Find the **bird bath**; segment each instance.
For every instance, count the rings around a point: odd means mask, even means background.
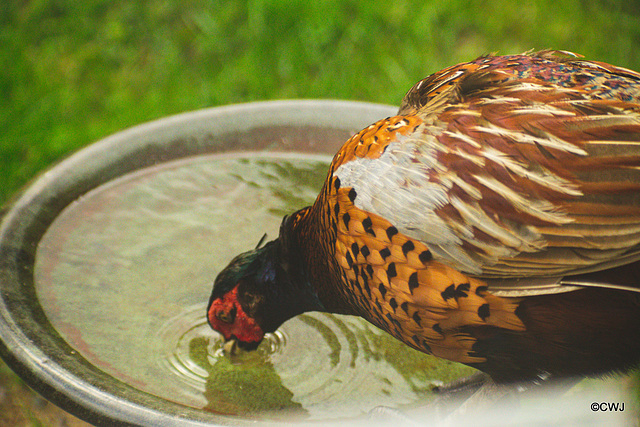
[[[414,351],[356,317],[310,313],[294,318],[264,340],[257,351],[228,356],[222,352],[222,337],[206,325],[205,310],[213,279],[234,255],[252,248],[265,232],[274,239],[282,216],[311,203],[320,189],[332,156],[350,135],[380,118],[394,114],[395,107],[352,102],[328,101],[282,101],[223,107],[179,115],[129,129],[87,147],[38,177],[4,212],[0,224],[0,355],[30,386],[62,408],[97,425],[236,425],[287,422],[350,422],[381,405],[412,412],[433,398],[431,387],[472,372],[467,368]],[[578,404],[578,420],[603,421],[595,418],[585,403]],[[614,401],[614,395],[606,391],[599,400]],[[533,415],[550,414],[531,405]],[[564,407],[554,420],[567,419]],[[504,417],[491,417],[490,426]]]
[[[282,101],[223,107],[179,115],[129,129],[87,147],[38,177],[5,211],[0,226],[0,332],[2,357],[28,384],[59,406],[94,424],[187,425],[256,423],[280,420],[321,421],[355,418],[380,405],[404,408],[429,400],[431,386],[454,378],[466,370],[411,350],[358,318],[313,313],[303,315],[286,323],[278,332],[267,337],[257,351],[228,357],[222,353],[222,338],[207,326],[204,313],[214,277],[233,255],[251,248],[265,231],[274,239],[282,216],[311,203],[322,184],[332,155],[350,135],[380,118],[394,114],[395,107],[340,101]]]

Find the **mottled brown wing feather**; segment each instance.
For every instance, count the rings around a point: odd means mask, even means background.
[[[354,207],[382,217],[404,234],[425,244],[437,259],[465,273],[483,278],[558,277],[611,267],[640,258],[640,76],[628,70],[582,61],[557,60],[548,55],[533,56],[519,69],[524,57],[489,58],[445,70],[416,85],[407,95],[400,111],[402,116],[390,122],[405,124],[404,130],[376,140],[375,156],[349,155],[346,149],[334,164],[334,175],[355,192]],[[371,138],[361,136],[353,141],[365,152]],[[372,135],[390,123],[383,121],[371,128]],[[528,282],[519,280],[524,288]]]

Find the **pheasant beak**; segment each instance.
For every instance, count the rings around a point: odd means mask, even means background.
[[[235,355],[238,347],[238,343],[236,339],[231,339],[227,341],[226,341],[224,345],[223,346],[223,353],[231,356]]]

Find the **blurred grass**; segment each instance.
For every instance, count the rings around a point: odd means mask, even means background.
[[[640,4],[627,0],[546,0],[519,2],[508,0],[394,1],[366,0],[295,2],[279,0],[252,0],[245,2],[214,0],[119,2],[99,0],[10,0],[0,4],[0,205],[40,171],[66,155],[102,137],[138,123],[189,110],[232,103],[285,98],[334,98],[398,104],[407,89],[417,80],[441,68],[491,52],[509,54],[534,49],[553,48],[573,51],[594,59],[640,70]]]
[[[474,0],[432,1],[395,1],[392,6],[380,0],[292,2],[280,0],[253,0],[245,2],[214,0],[119,2],[96,0],[32,0],[3,2],[0,6],[0,86],[3,95],[0,109],[0,204],[44,167],[88,143],[129,126],[171,114],[201,108],[232,103],[283,98],[336,98],[398,104],[405,91],[417,80],[441,68],[491,52],[517,53],[530,49],[553,48],[571,50],[596,59],[640,70],[640,5],[626,0],[545,0],[525,2]]]
[[[88,427],[88,424],[65,412],[32,391],[18,378],[14,375],[6,365],[0,363],[0,427],[18,427],[22,426],[37,427],[47,427],[51,426],[66,427]]]

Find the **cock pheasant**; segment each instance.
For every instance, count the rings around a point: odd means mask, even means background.
[[[602,63],[582,60],[568,52],[545,51],[512,56],[487,56],[440,71],[418,82],[405,96],[397,116],[381,120],[350,138],[333,158],[326,181],[315,203],[284,218],[278,239],[236,257],[216,278],[207,311],[209,324],[228,340],[233,339],[246,348],[256,347],[266,333],[276,330],[283,322],[307,310],[359,315],[415,349],[477,368],[499,382],[525,381],[545,377],[590,376],[633,368],[640,360],[640,73]]]

